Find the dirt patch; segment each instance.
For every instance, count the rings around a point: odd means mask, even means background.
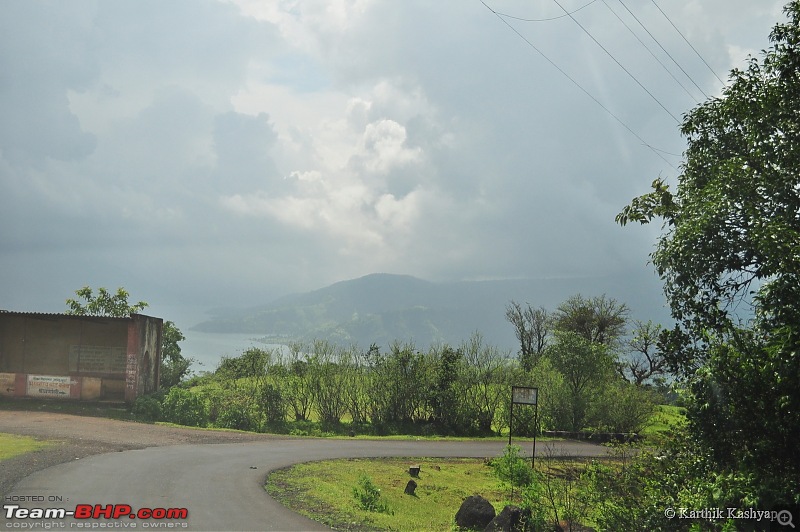
[[[35,472],[62,463],[84,458],[92,455],[158,446],[186,444],[205,444],[260,441],[276,437],[263,434],[184,428],[84,416],[46,412],[14,410],[0,412],[0,432],[23,435],[58,442],[53,446],[4,461],[0,470],[0,498],[4,497],[17,482]]]

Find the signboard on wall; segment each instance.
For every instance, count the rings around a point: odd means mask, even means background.
[[[45,397],[66,398],[70,398],[71,378],[67,376],[53,376],[29,375],[27,382],[27,395],[35,397]]]
[[[117,374],[124,374],[126,370],[126,347],[95,346],[87,345],[71,345],[69,352],[69,364],[70,372],[77,373],[94,373]]]
[[[16,382],[16,374],[12,373],[0,373],[0,395],[11,396],[15,396]]]

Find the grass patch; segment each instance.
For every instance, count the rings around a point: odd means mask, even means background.
[[[471,458],[452,459],[432,458],[383,458],[379,459],[345,459],[310,462],[275,471],[270,474],[265,487],[271,496],[292,510],[338,530],[455,531],[454,517],[465,498],[476,493],[488,499],[499,513],[508,502],[511,495],[510,484],[501,482],[487,460]],[[537,471],[542,474],[539,505],[546,523],[556,522],[552,507],[557,508],[561,520],[570,508],[585,525],[593,526],[595,509],[586,497],[586,487],[581,475],[598,460],[582,458],[563,460],[543,457],[535,463]],[[365,478],[381,492],[378,498],[371,497],[368,502],[381,504],[382,511],[364,511]],[[404,489],[410,477],[407,469],[413,465],[421,466],[419,477],[414,479],[418,485],[414,496],[404,495]],[[600,460],[601,464],[616,470],[624,463],[619,457]],[[521,491],[517,486],[513,504],[520,505]],[[547,496],[548,488],[553,498]]]
[[[450,531],[454,526],[454,517],[464,499],[478,492],[492,502],[498,512],[502,509],[509,494],[500,484],[490,468],[480,459],[387,458],[378,460],[362,459],[346,459],[304,463],[273,472],[268,478],[266,490],[283,504],[295,511],[338,530],[394,530],[399,531],[438,530]],[[363,511],[353,496],[353,490],[366,475],[380,491],[380,499],[391,510],[392,514]],[[414,497],[403,493],[410,476],[407,469],[413,465],[420,465],[419,477],[414,479],[418,485]]]
[[[34,438],[26,436],[21,436],[12,434],[0,433],[0,461],[6,460],[26,453],[38,451],[47,447],[52,444],[50,442],[38,440]]]
[[[641,434],[648,437],[654,436],[658,436],[685,422],[686,418],[685,412],[685,408],[672,405],[658,405],[650,421]]]

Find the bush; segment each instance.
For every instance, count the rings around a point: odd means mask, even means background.
[[[359,508],[371,512],[393,514],[386,502],[381,500],[381,496],[380,489],[375,486],[369,476],[362,475],[358,482],[358,487],[353,487],[353,495],[357,502]]]
[[[189,390],[177,387],[172,387],[163,402],[163,415],[166,420],[177,424],[202,427],[207,425],[208,421],[208,409],[206,403],[202,397],[193,393]]]
[[[162,413],[162,406],[160,401],[155,397],[151,395],[136,398],[132,408],[132,413],[137,420],[154,422],[160,420]]]
[[[219,410],[215,423],[216,427],[258,432],[260,428],[259,416],[257,410],[246,399],[233,397],[223,408]]]
[[[279,388],[270,384],[266,383],[262,386],[260,396],[262,408],[265,415],[267,424],[278,426],[284,423],[286,419],[287,409],[286,402]]]
[[[533,483],[535,476],[535,472],[528,461],[519,456],[520,446],[506,446],[503,456],[495,459],[491,460],[490,464],[495,474],[501,481],[508,482],[515,486],[527,486]]]
[[[605,390],[599,401],[594,404],[593,421],[596,426],[607,431],[625,433],[640,432],[651,419],[656,408],[655,395],[651,390],[624,381],[610,384]]]

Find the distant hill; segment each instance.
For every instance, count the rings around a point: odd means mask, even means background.
[[[343,345],[356,344],[367,348],[372,342],[384,347],[395,341],[411,341],[422,349],[436,343],[460,344],[476,331],[480,332],[487,342],[502,349],[517,350],[513,328],[505,319],[505,307],[511,299],[552,310],[570,296],[579,293],[588,297],[605,294],[630,305],[633,318],[669,324],[669,314],[664,307],[660,281],[652,274],[612,277],[504,280],[435,283],[404,275],[374,274],[355,279],[336,283],[314,291],[283,297],[266,305],[243,309],[214,310],[210,319],[195,326],[193,330],[218,333],[246,333],[290,339],[326,339]]]

